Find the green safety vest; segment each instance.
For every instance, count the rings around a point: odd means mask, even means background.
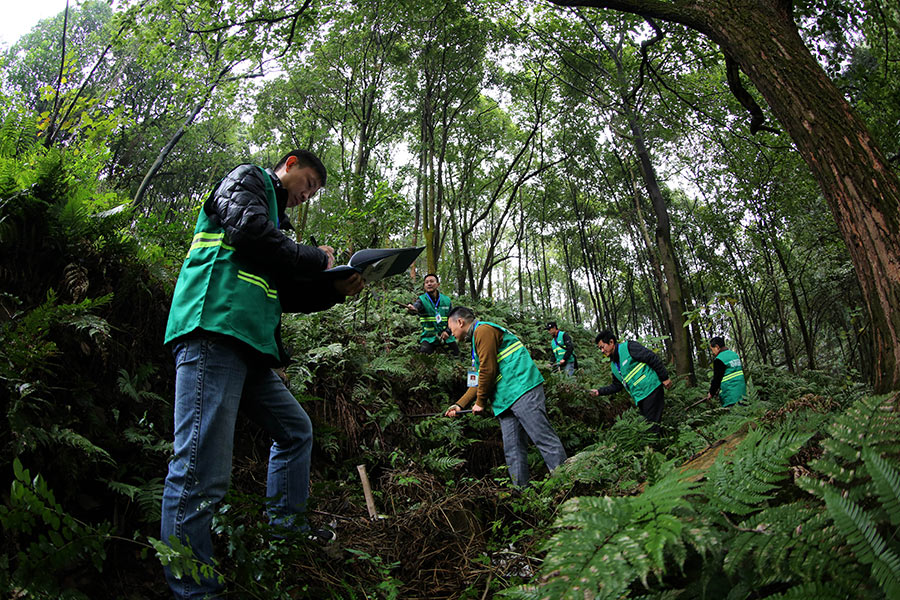
[[[725,365],[726,369],[721,382],[719,395],[722,407],[730,406],[737,403],[742,399],[746,392],[746,383],[742,368],[741,358],[733,351],[728,349],[724,349],[717,354],[716,359],[720,361]]]
[[[543,383],[544,379],[535,365],[523,343],[512,333],[506,329],[493,323],[476,321],[473,330],[473,335],[478,326],[488,325],[504,332],[497,354],[498,367],[499,371],[497,378],[492,407],[494,414],[498,415],[508,408],[525,393]],[[474,370],[479,371],[479,358],[475,352],[473,339],[472,361]]]
[[[558,331],[558,334],[551,341],[551,347],[555,360],[557,363],[564,358],[566,351],[563,341],[564,333],[563,331]],[[574,362],[574,351],[571,358]]]
[[[443,294],[439,294],[438,302],[436,306],[428,293],[424,293],[418,297],[425,310],[426,315],[420,315],[419,319],[422,329],[420,336],[420,343],[425,341],[433,343],[439,340],[441,334],[447,326],[447,318],[451,308],[451,299]],[[447,339],[445,343],[451,343],[457,341],[451,334]]]
[[[281,304],[270,275],[236,254],[234,247],[229,244],[223,229],[212,222],[201,207],[190,249],[182,267],[176,284],[165,335],[166,343],[199,329],[234,337],[262,353],[281,361],[276,336],[281,316]],[[277,204],[273,185],[269,175],[263,171],[266,196],[269,207],[269,220],[277,224]]]
[[[662,383],[654,370],[647,364],[633,359],[627,349],[627,341],[620,343],[618,348],[619,364],[611,361],[611,368],[613,376],[621,382],[627,391],[632,397],[636,405],[656,389]]]

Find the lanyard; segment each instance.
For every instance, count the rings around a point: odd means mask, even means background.
[[[429,293],[425,293],[426,296],[432,304],[434,308],[436,324],[441,322],[441,316],[438,310],[438,306],[440,302],[440,293],[438,293],[438,297],[436,301],[432,299]]]
[[[475,370],[475,356],[474,339],[474,335],[475,331],[480,323],[477,319],[473,325],[472,332],[472,348],[471,352],[472,358],[472,369]]]

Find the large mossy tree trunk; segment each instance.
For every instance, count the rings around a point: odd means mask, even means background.
[[[786,0],[702,0],[674,2],[659,0],[550,0],[558,5],[606,8],[682,24],[707,36],[732,58],[767,101],[773,113],[791,137],[810,168],[826,199],[850,253],[872,325],[874,352],[873,385],[878,393],[900,388],[900,234],[900,183],[871,134],[803,43],[791,12],[792,3]]]

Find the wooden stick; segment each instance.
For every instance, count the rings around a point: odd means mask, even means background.
[[[685,409],[685,411],[689,410],[707,400],[707,399],[708,398],[704,397],[699,400],[693,403]]]
[[[357,467],[361,480],[369,516],[373,520],[377,518],[377,512],[375,506],[374,499],[367,474],[365,465],[358,465]]]
[[[409,418],[429,417],[438,416],[444,415],[446,411],[440,411],[438,412],[430,413],[412,414],[402,415]],[[474,411],[471,409],[456,410],[456,414],[468,414]]]

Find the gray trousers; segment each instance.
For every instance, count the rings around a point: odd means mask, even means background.
[[[500,423],[506,461],[513,483],[517,486],[525,486],[530,478],[527,456],[529,438],[537,447],[547,467],[551,472],[566,459],[565,451],[559,438],[549,421],[546,409],[543,385],[538,385],[521,396],[508,408],[498,415]]]

